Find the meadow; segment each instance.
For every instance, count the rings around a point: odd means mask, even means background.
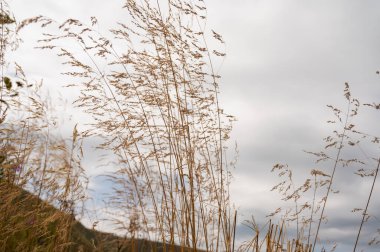
[[[342,98],[346,104],[344,108],[328,105],[334,118],[327,123],[336,127],[331,135],[323,139],[326,148],[318,152],[308,152],[317,163],[328,162],[324,170],[314,169],[306,171],[302,184],[295,181],[292,169],[286,164],[275,164],[272,169],[276,181],[280,180],[272,189],[280,194],[284,203],[267,216],[267,225],[259,228],[254,219],[245,222],[252,231],[252,238],[241,244],[235,244],[238,209],[233,203],[230,192],[234,169],[238,168],[237,153],[227,148],[235,117],[224,112],[220,99],[218,62],[222,62],[226,54],[223,36],[206,26],[207,10],[203,1],[124,1],[122,7],[126,14],[126,23],[119,23],[105,36],[96,29],[98,22],[96,16],[86,21],[70,18],[61,23],[42,15],[18,22],[5,0],[1,0],[0,22],[1,26],[0,49],[1,77],[0,120],[0,251],[7,251],[274,251],[304,252],[325,251],[325,245],[319,241],[321,227],[327,218],[325,211],[335,187],[337,169],[351,165],[357,165],[357,175],[370,180],[372,185],[363,207],[353,210],[359,213],[361,220],[356,239],[352,243],[354,252],[361,238],[361,228],[373,219],[368,213],[377,177],[380,161],[377,156],[363,160],[342,155],[347,148],[361,148],[362,144],[377,146],[379,138],[360,130],[354,121],[362,112],[380,109],[377,103],[362,103],[351,94],[349,83],[345,83]],[[8,54],[17,50],[24,29],[41,29],[37,50],[46,51],[61,61],[63,74],[71,80],[64,87],[75,91],[77,95],[73,104],[78,111],[86,115],[86,120],[75,122],[69,140],[58,133],[64,123],[59,117],[59,102],[43,92],[43,82],[28,82],[28,75],[19,64],[8,59]],[[104,173],[105,181],[111,185],[105,197],[107,220],[97,217],[96,209],[90,209],[89,176],[81,161],[86,154],[82,144],[87,139],[98,139],[97,149],[110,154],[111,158],[98,160],[113,169]],[[98,230],[99,222],[108,222],[114,230],[112,234]],[[91,226],[85,227],[79,222],[83,218],[91,219]],[[375,234],[370,244],[375,247],[380,242]]]

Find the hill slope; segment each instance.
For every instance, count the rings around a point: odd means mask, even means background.
[[[102,232],[84,227],[81,223],[77,221],[70,215],[59,210],[48,204],[34,195],[18,187],[0,181],[0,251],[82,251],[115,251],[132,252],[153,251],[157,252],[172,251],[193,251],[189,248],[181,248],[178,246],[170,247],[161,243],[138,239],[133,240],[122,238],[112,234]]]

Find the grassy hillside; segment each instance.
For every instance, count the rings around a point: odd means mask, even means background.
[[[69,214],[63,212],[46,203],[34,195],[20,188],[4,182],[0,182],[0,209],[2,213],[0,217],[0,251],[132,251],[190,251],[190,249],[182,249],[178,246],[165,249],[162,243],[154,242],[138,239],[134,240],[126,239],[107,233],[100,232],[95,230],[86,228]]]

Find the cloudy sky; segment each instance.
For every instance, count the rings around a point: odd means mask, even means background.
[[[319,151],[324,148],[323,138],[330,134],[335,128],[325,122],[333,117],[326,105],[330,104],[345,108],[346,104],[343,95],[344,82],[350,83],[353,94],[363,102],[378,102],[380,95],[380,79],[376,72],[380,67],[380,2],[375,0],[356,1],[352,0],[303,0],[206,0],[208,11],[208,26],[221,34],[226,42],[227,56],[221,68],[221,101],[225,110],[237,117],[232,134],[232,140],[238,142],[239,156],[232,186],[233,199],[239,211],[239,223],[254,216],[259,223],[265,223],[265,216],[283,204],[278,195],[270,190],[279,180],[270,170],[275,163],[287,163],[293,169],[295,178],[300,184],[309,174],[311,169],[323,169],[330,174],[332,167],[331,163],[315,164],[314,159],[302,150]],[[371,185],[371,178],[362,179],[352,174],[358,167],[338,167],[335,188],[341,192],[330,197],[326,211],[330,221],[321,229],[321,239],[335,240],[338,244],[338,251],[352,250],[361,215],[350,211],[354,208],[363,208]],[[60,20],[72,17],[88,21],[92,15],[98,17],[100,29],[107,29],[116,22],[123,20],[123,12],[119,10],[122,4],[121,0],[106,1],[96,0],[68,0],[64,1],[36,0],[30,1],[13,0],[9,2],[18,20],[41,14]],[[63,81],[59,73],[59,60],[46,53],[33,50],[35,40],[39,38],[38,32],[25,30],[22,35],[25,42],[16,57],[28,74],[37,80],[41,78],[49,85],[58,85]],[[370,214],[375,215],[364,227],[361,246],[368,251],[378,251],[379,247],[371,249],[365,245],[374,235],[373,231],[380,227],[380,200],[376,200],[380,187],[377,183],[369,209]],[[371,113],[364,109],[359,119],[361,130],[379,135],[379,113]],[[366,159],[371,165],[366,169],[374,169],[374,162],[367,158],[378,155],[378,147],[363,145],[360,150],[354,148],[346,151],[343,155]],[[239,225],[238,241],[246,239],[250,233],[243,225]],[[35,64],[36,58],[46,63],[42,69],[40,64]]]

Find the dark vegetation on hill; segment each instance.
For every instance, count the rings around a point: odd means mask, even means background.
[[[163,244],[159,242],[153,242],[141,239],[136,239],[132,240],[119,237],[113,234],[98,231],[94,229],[90,229],[85,227],[71,215],[63,212],[59,210],[25,190],[1,180],[0,185],[0,205],[4,206],[6,201],[11,203],[14,207],[10,208],[5,207],[1,207],[0,224],[0,230],[9,230],[9,232],[0,232],[0,251],[55,251],[59,250],[66,251],[118,251],[131,252],[154,251],[158,252],[167,251],[192,251],[191,249],[181,248],[178,246],[171,247],[167,245],[167,250],[163,249]],[[62,235],[69,235],[70,238],[67,243],[63,244],[58,240],[62,239]],[[66,230],[61,230],[69,224],[71,226]],[[61,248],[56,247],[60,243]]]

